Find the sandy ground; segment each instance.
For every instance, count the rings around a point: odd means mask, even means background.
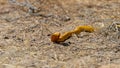
[[[37,14],[41,14],[39,15],[30,15],[28,11],[28,8],[19,6],[18,5],[14,5],[5,0],[0,0],[0,68],[120,68],[120,28],[116,27],[116,23],[120,23],[120,0],[31,0],[31,2],[34,6],[38,8],[35,12]],[[79,38],[73,35],[71,38],[60,44],[57,44],[50,41],[50,35],[55,32],[65,32],[75,28],[75,27],[79,25],[91,25],[96,28],[94,33],[86,33],[84,32],[80,33]],[[25,1],[23,0],[18,0],[23,2]]]

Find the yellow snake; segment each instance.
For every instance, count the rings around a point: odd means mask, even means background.
[[[74,34],[78,35],[79,34],[82,32],[94,32],[94,28],[91,26],[80,26],[76,27],[74,30],[67,32],[63,33],[65,34],[60,34],[60,32],[56,32],[51,35],[51,41],[53,42],[60,43],[58,42],[63,42],[69,38]]]

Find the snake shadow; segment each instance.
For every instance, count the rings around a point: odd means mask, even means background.
[[[55,43],[63,46],[70,46],[71,43],[69,42],[61,42],[59,43]]]

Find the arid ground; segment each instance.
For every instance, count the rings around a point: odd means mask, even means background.
[[[36,7],[37,8],[32,10],[34,11],[29,11],[33,9],[26,5],[22,6],[17,3],[26,3],[24,2],[28,0],[17,0],[17,2],[13,2],[16,0],[0,0],[0,68],[120,68],[120,25],[120,12],[120,0],[30,0],[30,4],[34,7]],[[71,30],[78,26],[82,26],[80,25],[90,25],[94,27],[96,31],[92,33],[82,32],[79,34],[79,38],[74,35],[70,38],[64,42],[58,44],[56,43],[51,42],[50,38],[52,33],[57,32],[63,33]]]

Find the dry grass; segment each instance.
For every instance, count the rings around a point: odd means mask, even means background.
[[[103,68],[108,65],[111,64],[111,66],[116,66],[116,68],[120,65],[120,41],[119,43],[120,38],[119,27],[116,28],[116,24],[113,23],[120,23],[120,15],[119,17],[120,11],[120,1],[118,0],[96,0],[92,1],[88,0],[59,0],[59,2],[55,0],[40,0],[40,2],[34,2],[38,0],[32,0],[30,1],[34,6],[38,8],[33,14],[28,13],[29,8],[18,6],[20,5],[12,5],[5,0],[0,0],[0,31],[0,68],[97,68],[101,67]],[[95,27],[96,27],[96,31],[93,33],[86,33],[82,32],[79,36],[79,38],[78,39],[75,35],[68,40],[61,44],[56,44],[51,42],[50,39],[50,35],[55,32],[63,32],[68,31],[74,28],[79,25],[91,25]]]

